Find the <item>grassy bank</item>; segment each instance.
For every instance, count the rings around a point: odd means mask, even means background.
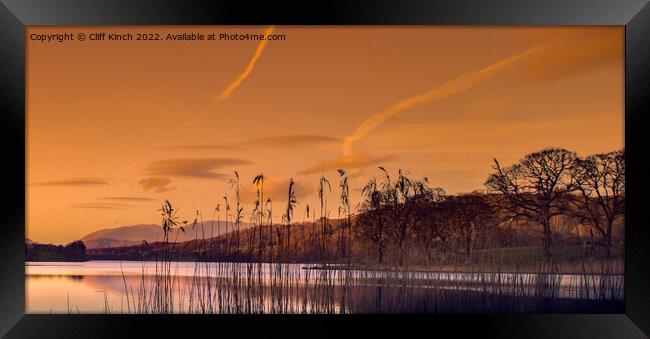
[[[551,251],[553,257],[549,260],[545,257],[542,246],[512,247],[476,250],[469,262],[463,254],[451,252],[443,254],[436,254],[430,257],[420,256],[413,256],[409,258],[410,264],[407,269],[414,271],[435,272],[506,272],[529,273],[539,272],[543,265],[549,272],[569,274],[602,274],[605,268],[608,274],[624,274],[624,244],[618,244],[613,248],[612,255],[608,258],[605,250],[602,246],[592,245],[565,245],[553,247]],[[400,269],[397,266],[390,264],[379,264],[375,262],[358,262],[353,267],[357,269],[386,270]]]
[[[556,273],[575,274],[589,273],[594,274],[603,274],[603,267],[607,266],[610,274],[623,274],[624,260],[624,249],[623,244],[617,244],[613,249],[611,257],[607,258],[605,249],[596,245],[565,245],[552,247],[552,258],[550,262],[545,258],[542,246],[511,247],[475,250],[469,262],[463,254],[452,252],[435,254],[429,257],[413,255],[409,257],[408,269],[412,271],[435,272],[511,272],[526,273],[539,272],[544,263],[548,271]],[[90,250],[87,260],[127,260],[138,261],[148,257],[133,248],[117,249],[96,251]],[[379,263],[372,261],[355,261],[349,266],[353,269],[382,270],[399,270],[399,267],[391,263]],[[190,262],[197,260],[196,252],[178,251],[171,255],[173,261]],[[318,261],[307,258],[300,258],[296,261],[277,257],[274,262],[299,262],[307,264],[312,268],[321,267]],[[203,258],[204,261],[247,261],[246,257],[224,257],[216,256],[212,258]],[[328,265],[328,269],[334,269],[348,263],[343,260],[332,260],[332,264]],[[152,254],[151,259],[156,259]]]

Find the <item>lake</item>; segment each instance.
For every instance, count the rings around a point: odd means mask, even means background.
[[[268,264],[172,262],[168,268],[169,282],[164,279],[162,263],[126,261],[90,261],[86,262],[26,262],[26,309],[28,313],[284,313],[368,313],[491,312],[513,312],[550,311],[563,311],[580,310],[587,305],[605,305],[605,310],[610,310],[611,303],[623,304],[623,275],[605,275],[506,273],[421,272],[395,272],[383,271],[322,269],[314,270],[307,264]],[[548,306],[536,306],[540,297],[554,301]]]

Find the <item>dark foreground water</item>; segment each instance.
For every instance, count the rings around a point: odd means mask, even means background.
[[[89,261],[80,263],[60,262],[26,262],[26,308],[28,313],[494,313],[623,313],[623,275],[601,275],[502,273],[397,272],[375,271],[318,270],[304,269],[310,265],[297,264],[196,263],[192,262],[173,262],[167,269],[154,262]]]

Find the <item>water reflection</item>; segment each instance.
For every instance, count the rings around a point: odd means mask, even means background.
[[[407,272],[324,270],[305,269],[307,265],[297,264],[272,265],[268,264],[175,262],[171,264],[172,281],[169,286],[169,302],[174,313],[260,313],[371,313],[380,311],[393,312],[454,312],[475,311],[527,312],[536,311],[539,303],[530,298],[536,297],[559,298],[564,300],[560,311],[570,312],[575,309],[563,299],[580,299],[580,310],[590,312],[591,303],[600,303],[599,299],[617,300],[622,305],[623,275],[591,275],[557,274],[551,275],[504,273]],[[160,279],[155,277],[163,268],[154,262],[91,261],[83,263],[26,263],[27,313],[145,313],[158,311]],[[495,304],[496,309],[484,309],[485,305]],[[602,310],[611,312],[611,305]],[[582,299],[594,301],[585,304]]]

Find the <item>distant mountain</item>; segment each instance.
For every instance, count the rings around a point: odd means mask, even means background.
[[[181,261],[188,260],[196,260],[198,253],[202,252],[202,258],[211,261],[251,261],[268,260],[271,256],[276,259],[298,262],[318,262],[320,253],[321,223],[293,223],[290,228],[283,224],[264,225],[262,229],[250,227],[241,230],[238,237],[231,232],[210,238],[203,241],[200,237],[196,242],[193,233],[189,241],[178,242],[168,248],[169,254],[173,260]],[[159,260],[165,251],[162,242],[148,242],[130,246],[101,248],[89,248],[87,254],[90,260]],[[331,228],[330,244],[333,252],[338,253],[334,248],[341,243],[342,220],[329,220],[328,223]],[[370,242],[359,238],[355,243],[358,251],[372,246]]]
[[[117,247],[132,246],[140,244],[142,242],[129,241],[125,240],[121,240],[106,238],[98,238],[94,239],[90,239],[82,240],[88,249],[105,248],[112,248]]]
[[[81,238],[88,249],[101,248],[108,248],[130,246],[141,244],[143,240],[151,243],[163,240],[163,235],[162,226],[155,224],[139,224],[112,228],[102,229],[91,233]],[[182,242],[194,240],[197,235],[200,239],[205,233],[205,238],[214,237],[226,233],[226,227],[225,222],[209,221],[204,221],[203,226],[199,224],[193,229],[191,224],[184,225],[185,233],[178,230],[173,231],[169,236],[169,240],[173,242]],[[240,226],[240,231],[249,228],[251,224],[243,222]],[[228,232],[233,231],[233,225],[228,223]]]

